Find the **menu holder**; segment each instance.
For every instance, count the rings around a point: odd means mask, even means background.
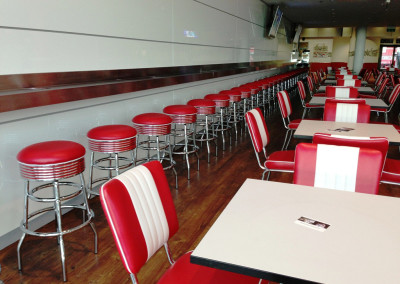
[[[330,226],[329,224],[306,217],[302,216],[295,221],[295,223],[306,227],[314,229],[318,231],[323,232],[327,230]]]
[[[348,132],[356,129],[352,128],[344,127],[339,127],[341,128],[332,129],[328,129],[328,131],[341,132]]]

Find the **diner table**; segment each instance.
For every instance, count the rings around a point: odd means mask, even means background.
[[[253,179],[247,179],[200,242],[191,255],[191,263],[239,273],[283,283],[399,283],[400,271],[398,265],[400,258],[400,198],[358,193]]]
[[[337,85],[337,80],[335,79],[326,79],[323,83],[323,85]],[[365,81],[361,81],[361,85],[363,86],[367,86],[368,84],[369,83]]]
[[[303,139],[312,139],[315,133],[323,133],[339,135],[346,136],[369,137],[384,137],[388,138],[390,145],[400,145],[400,136],[399,132],[395,129],[393,125],[389,124],[361,123],[336,122],[332,121],[312,120],[302,120],[294,133],[294,138]]]
[[[374,89],[370,88],[372,87],[360,86],[362,87],[354,87],[358,89],[359,93],[366,94],[374,94]],[[323,86],[319,86],[318,90],[317,88],[317,93],[324,93],[326,92],[326,88],[327,86],[325,85],[321,85]]]
[[[365,100],[367,105],[369,105],[373,108],[380,108],[387,109],[390,107],[381,99],[369,99],[367,98],[363,100]],[[334,99],[338,99],[340,100],[341,98],[325,97],[312,97],[310,101],[309,100],[309,105],[315,105],[324,106],[327,98]],[[344,99],[347,101],[352,100],[351,98],[343,98]]]

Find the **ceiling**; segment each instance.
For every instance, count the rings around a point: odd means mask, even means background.
[[[283,12],[283,17],[296,24],[300,24],[304,27],[347,27],[370,26],[375,27],[396,26],[400,26],[400,0],[260,0],[268,5],[278,5]]]

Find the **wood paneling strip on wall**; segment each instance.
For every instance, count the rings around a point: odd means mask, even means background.
[[[265,61],[261,62],[224,64],[169,67],[120,70],[89,71],[50,73],[7,75],[0,76],[0,112],[4,112],[49,105],[120,94],[198,81],[274,68],[279,68],[278,74],[294,68],[293,64],[283,61]]]

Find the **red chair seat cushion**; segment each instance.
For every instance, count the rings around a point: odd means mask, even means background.
[[[326,97],[326,93],[316,93],[312,96],[319,97]]]
[[[291,129],[297,129],[298,126],[302,120],[303,119],[296,119],[294,120],[293,120],[289,123],[288,128]]]
[[[197,114],[197,111],[195,107],[190,105],[172,105],[165,107],[163,110],[163,112],[167,114],[180,115],[193,114]]]
[[[400,160],[396,160],[388,158],[387,157],[382,173],[381,180],[387,182],[396,183],[400,183]]]
[[[286,151],[277,151],[272,153],[268,158],[265,163],[265,167],[266,167],[271,170],[290,171],[294,171],[294,165],[295,151],[293,150],[288,150]]]
[[[116,140],[133,137],[136,136],[137,133],[136,129],[130,126],[126,125],[106,125],[102,126],[96,127],[92,129],[87,133],[87,137],[90,139],[99,140]]]
[[[190,263],[190,259],[191,251],[182,256],[172,265],[169,268],[164,274],[158,282],[158,284],[178,284],[182,283],[201,284],[207,283],[208,284],[248,284],[258,284],[260,279],[239,274],[217,269],[207,267],[195,264]]]
[[[136,124],[153,125],[161,125],[168,124],[172,123],[172,118],[169,116],[165,114],[159,113],[146,113],[135,116],[132,120],[132,122]]]
[[[22,163],[29,164],[45,165],[62,163],[81,158],[85,155],[85,148],[78,143],[71,141],[67,141],[59,140],[57,141],[49,141],[33,144],[24,148],[19,152],[17,156],[17,160]]]

